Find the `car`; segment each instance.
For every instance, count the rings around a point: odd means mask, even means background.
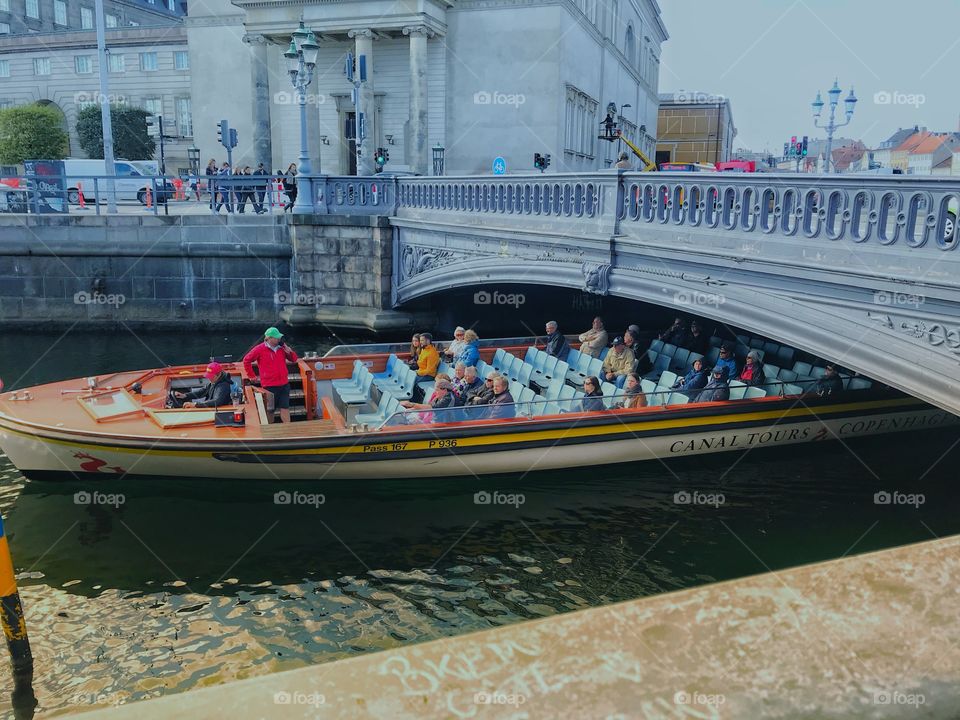
[[[146,206],[148,188],[151,194],[153,202],[163,203],[174,197],[175,191],[172,183],[156,175],[156,166],[150,163],[118,159],[114,163],[115,175],[114,184],[116,201],[135,200]],[[108,197],[105,160],[101,159],[86,159],[68,158],[64,161],[64,171],[67,177],[67,197],[70,204],[79,204],[81,191],[86,202],[106,202]]]

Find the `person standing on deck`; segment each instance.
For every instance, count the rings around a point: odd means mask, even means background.
[[[279,410],[282,423],[290,423],[290,386],[288,377],[287,362],[298,362],[298,356],[283,340],[283,334],[275,327],[269,327],[264,334],[264,341],[253,348],[243,359],[244,368],[248,379],[256,377],[252,363],[257,362],[261,387],[273,395],[275,408]]]

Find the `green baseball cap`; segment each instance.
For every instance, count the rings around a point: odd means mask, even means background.
[[[267,338],[272,338],[281,339],[284,335],[275,327],[270,327],[265,331],[264,336]]]

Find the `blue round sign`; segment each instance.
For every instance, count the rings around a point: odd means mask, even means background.
[[[504,158],[498,155],[493,161],[492,168],[493,174],[497,175],[501,175],[505,174],[506,168],[506,162]]]

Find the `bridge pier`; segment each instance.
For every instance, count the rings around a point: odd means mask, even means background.
[[[435,323],[434,313],[415,313],[393,310],[391,297],[393,268],[393,231],[387,217],[362,215],[296,215],[290,218],[289,234],[293,255],[290,296],[281,298],[281,318],[292,326],[321,326],[333,329],[387,333],[411,332],[432,327]]]

